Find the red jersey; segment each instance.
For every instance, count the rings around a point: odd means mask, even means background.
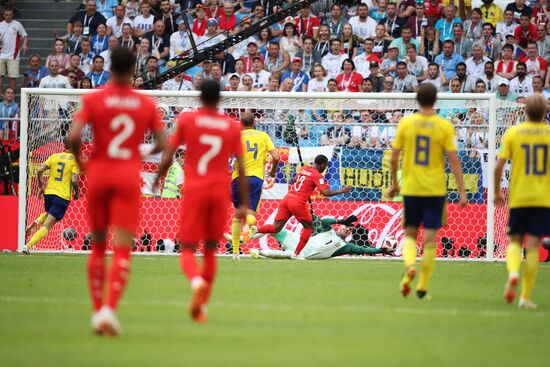
[[[213,109],[202,108],[195,111],[179,114],[176,131],[170,140],[170,145],[175,148],[186,143],[187,148],[185,159],[185,181],[184,190],[208,190],[213,188],[230,187],[229,161],[232,156],[242,157],[241,127],[239,122]]]
[[[139,168],[141,157],[138,146],[142,143],[147,130],[158,132],[163,129],[163,125],[158,114],[154,101],[150,98],[137,92],[128,86],[109,83],[104,88],[82,97],[82,106],[75,116],[75,120],[81,121],[91,124],[93,131],[93,150],[91,155],[90,162],[102,162],[115,165],[126,164],[131,164]]]
[[[545,59],[540,56],[536,56],[538,57],[534,60],[532,60],[527,56],[523,58],[520,60],[525,63],[527,68],[527,75],[532,76],[530,77],[536,76],[540,76],[542,71],[546,71],[547,69],[547,63]]]
[[[302,36],[306,35],[312,37],[313,35],[313,29],[316,28],[318,29],[320,26],[320,21],[318,17],[314,15],[310,15],[306,18],[303,18],[300,16],[294,18],[294,21],[298,34]]]
[[[362,75],[355,71],[348,75],[344,73],[339,74],[336,78],[339,90],[345,92],[359,92],[359,88],[362,83],[363,79]]]
[[[286,196],[301,201],[305,204],[315,189],[316,188],[321,191],[329,188],[328,184],[325,180],[321,173],[311,166],[304,166],[300,171],[295,178],[295,183],[291,187],[289,191]]]
[[[228,30],[233,31],[237,25],[237,19],[235,15],[233,13],[232,15],[228,17],[225,14],[221,16],[218,19],[219,28],[224,31]]]

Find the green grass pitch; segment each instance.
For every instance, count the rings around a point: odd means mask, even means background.
[[[549,362],[550,310],[550,266],[542,263],[533,299],[540,305],[537,311],[520,310],[503,302],[502,294],[506,273],[504,263],[438,262],[430,289],[431,301],[418,301],[414,295],[404,300],[398,293],[397,287],[403,265],[396,261],[279,261],[243,259],[237,264],[226,258],[219,259],[219,272],[209,311],[209,322],[203,326],[192,323],[187,314],[187,302],[190,296],[188,283],[181,273],[177,257],[134,256],[130,283],[118,311],[124,334],[120,339],[106,339],[92,335],[89,328],[90,308],[86,285],[85,269],[86,257],[78,255],[34,255],[27,257],[7,253],[0,256],[0,362],[4,366],[249,366],[546,366]]]

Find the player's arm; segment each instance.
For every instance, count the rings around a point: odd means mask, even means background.
[[[48,162],[48,161],[41,165],[37,171],[37,177],[39,194],[41,197],[44,193],[43,174],[45,171],[49,169]]]
[[[504,169],[506,163],[506,159],[498,158],[494,170],[494,188],[495,192],[494,199],[494,203],[497,205],[503,205],[505,202],[504,196],[502,195],[501,186],[501,181]]]
[[[82,167],[80,160],[80,152],[81,134],[86,124],[86,122],[76,118],[71,127],[68,137],[68,143],[71,151],[74,155],[78,165]]]
[[[351,186],[347,185],[348,186],[344,186],[341,188],[336,190],[326,189],[320,191],[323,196],[328,197],[334,196],[345,193],[347,193],[351,190]]]
[[[242,155],[238,155],[236,158],[236,162],[238,169],[238,180],[240,201],[241,205],[235,210],[235,217],[239,219],[244,220],[246,217],[249,208],[248,183],[244,168],[244,160]]]
[[[165,150],[167,145],[167,139],[165,135],[163,130],[158,130],[160,131],[152,131],[153,136],[155,141],[155,143],[154,147],[150,150],[142,153],[142,159],[146,158],[148,156],[156,154],[161,152]]]
[[[178,147],[168,143],[165,147],[162,159],[159,165],[158,173],[153,184],[153,190],[155,191],[159,187],[161,178],[165,175],[172,163],[174,155]]]
[[[277,170],[279,161],[280,161],[280,157],[278,153],[277,149],[273,149],[269,151],[269,153],[272,158],[272,167],[270,173],[269,171],[269,175],[272,177],[275,177],[276,175]]]
[[[77,200],[79,197],[79,190],[78,179],[78,175],[74,173],[72,173],[71,176],[71,185],[73,192],[73,196],[74,200]]]
[[[466,194],[464,182],[463,178],[461,162],[457,155],[456,151],[448,151],[448,155],[449,163],[451,170],[455,178],[458,187],[459,193],[459,204],[462,208],[466,206],[468,202]]]
[[[392,183],[391,181],[391,186],[387,194],[388,198],[392,198],[400,191],[398,180],[398,176],[397,174],[399,162],[399,157],[402,149],[394,148],[392,149],[390,165],[391,177]]]
[[[332,225],[339,224],[350,226],[354,224],[358,219],[355,215],[351,215],[351,216],[339,220],[332,217],[324,217],[321,219],[321,223],[323,227],[323,229],[327,229],[326,230],[330,229]]]

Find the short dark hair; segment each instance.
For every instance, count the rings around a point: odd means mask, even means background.
[[[116,46],[111,53],[111,73],[118,75],[123,75],[127,74],[131,72],[135,64],[135,56],[131,50],[125,47]]]
[[[502,50],[506,49],[510,49],[512,51],[514,50],[514,46],[510,44],[505,44],[502,46]]]
[[[403,67],[407,68],[407,63],[403,61],[399,61],[398,63],[397,61],[396,67],[401,66],[405,66]]]
[[[95,55],[97,56],[94,56],[92,61],[95,62],[96,59],[102,59],[100,60],[104,61],[104,59],[102,56],[98,55]]]
[[[217,105],[220,99],[220,85],[217,81],[208,79],[202,81],[200,86],[200,90],[201,94],[200,98],[204,105],[213,106]]]
[[[324,155],[320,154],[315,157],[314,163],[317,165],[321,165],[328,164],[328,158]]]
[[[433,107],[437,99],[437,89],[433,84],[429,83],[425,83],[420,85],[417,92],[416,99],[418,103],[422,107]]]
[[[242,114],[241,115],[241,121],[243,126],[248,127],[252,127],[254,124],[255,119],[253,114],[251,112],[247,111]]]

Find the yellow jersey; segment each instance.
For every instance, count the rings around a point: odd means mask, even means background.
[[[549,157],[550,143],[550,127],[545,123],[535,123],[527,121],[507,130],[503,138],[500,151],[497,157],[512,161],[509,208],[528,207],[550,207],[550,161]]]
[[[52,194],[66,200],[70,200],[72,195],[71,186],[71,180],[72,174],[78,174],[80,173],[74,154],[67,152],[52,154],[44,163],[49,169],[49,173],[48,182],[45,191],[45,195]]]
[[[393,143],[393,148],[403,150],[402,168],[403,172],[401,194],[407,196],[445,196],[447,192],[445,165],[445,151],[457,151],[454,128],[449,120],[443,118],[436,114],[425,115],[419,112],[401,119],[398,125],[396,137]]]
[[[241,132],[241,137],[243,148],[243,159],[245,167],[244,168],[246,176],[254,176],[264,180],[265,168],[264,167],[268,152],[276,148],[267,133],[253,129],[243,129]],[[235,168],[232,174],[232,179],[238,178],[238,173],[237,164],[235,164]]]
[[[491,23],[495,28],[497,24],[497,23],[502,21],[504,20],[504,16],[503,11],[499,6],[493,3],[489,6],[488,6],[484,4],[481,5],[480,8],[482,15],[482,19],[484,22]]]

